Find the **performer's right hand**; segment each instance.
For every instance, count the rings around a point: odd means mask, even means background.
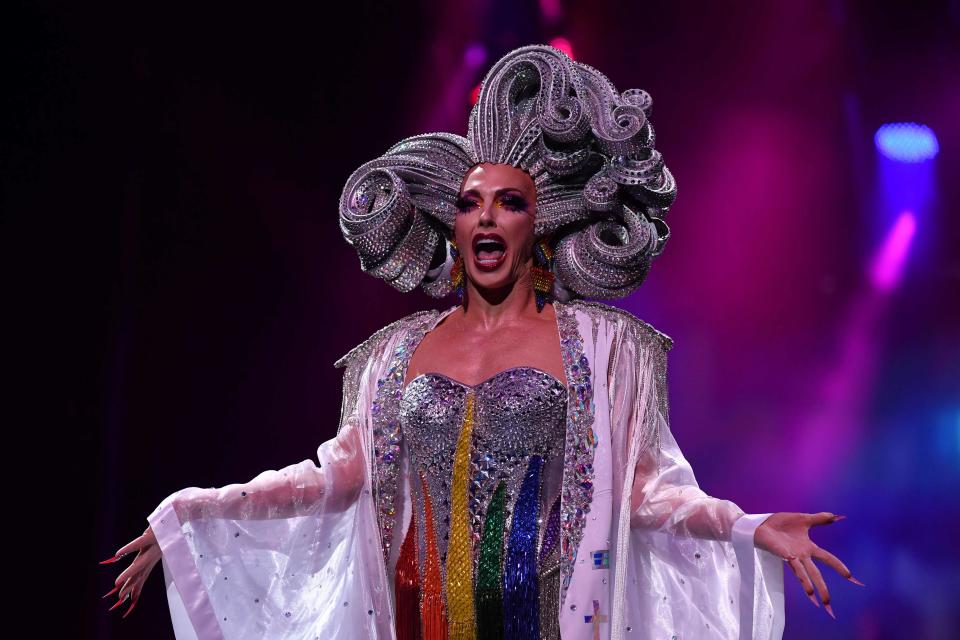
[[[152,528],[148,526],[144,533],[119,549],[114,557],[100,562],[100,564],[109,564],[115,562],[135,550],[139,551],[133,562],[115,579],[115,588],[103,596],[104,599],[114,593],[118,594],[118,602],[111,607],[111,611],[128,599],[132,600],[131,605],[121,617],[125,618],[133,609],[137,603],[144,583],[157,562],[161,559],[162,555]]]

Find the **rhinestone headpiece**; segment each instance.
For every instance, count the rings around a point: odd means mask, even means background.
[[[508,164],[526,171],[533,179],[537,193],[535,239],[550,235],[554,245],[555,294],[562,299],[581,297],[608,299],[624,297],[643,283],[653,258],[661,253],[671,232],[663,219],[676,197],[676,183],[654,146],[655,136],[650,120],[652,97],[640,88],[618,92],[610,80],[594,68],[571,59],[559,49],[545,45],[529,45],[506,53],[485,75],[477,102],[470,112],[467,138],[446,132],[420,134],[403,139],[379,157],[362,165],[348,178],[339,202],[340,226],[345,238],[358,252],[362,269],[406,293],[421,284],[428,294],[441,298],[453,288],[448,274],[439,283],[426,278],[431,260],[441,244],[452,238],[459,189],[466,172],[478,163]]]

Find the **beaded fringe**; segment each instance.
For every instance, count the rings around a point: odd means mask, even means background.
[[[420,617],[419,610],[420,588],[417,542],[416,515],[410,519],[408,531],[401,548],[395,576],[396,610],[396,628],[397,640],[420,640]]]
[[[540,562],[542,566],[556,546],[559,540],[559,513],[561,500],[561,496],[558,494],[549,512],[543,538],[541,545]]]
[[[510,529],[510,536],[504,573],[504,638],[511,640],[526,640],[539,637],[539,604],[536,549],[539,502],[539,476],[544,459],[536,455],[531,457],[514,509]]]
[[[560,582],[559,523],[560,495],[558,495],[551,508],[546,522],[545,531],[541,545],[539,564],[541,571],[539,580],[540,620],[541,638],[552,640],[559,640],[560,636],[558,604],[559,600]]]
[[[539,588],[540,626],[540,638],[555,640],[560,640],[559,613],[558,606],[560,587],[560,576],[559,547],[555,547],[555,560],[551,559],[547,569],[541,574]]]
[[[452,472],[450,537],[447,560],[447,600],[449,611],[451,640],[475,640],[475,631],[472,536],[468,506],[471,443],[474,418],[474,394],[471,390],[467,395],[463,421],[455,452]]]
[[[476,603],[477,609],[477,636],[485,640],[500,640],[503,636],[502,575],[503,535],[505,523],[504,510],[506,485],[502,480],[497,486],[493,494],[488,508],[481,540],[478,563]]]
[[[426,544],[425,572],[423,590],[423,596],[420,606],[422,621],[423,640],[447,640],[448,636],[447,618],[442,596],[442,578],[439,557],[433,524],[433,512],[429,492],[421,471],[420,478],[424,497],[426,520],[425,534]]]

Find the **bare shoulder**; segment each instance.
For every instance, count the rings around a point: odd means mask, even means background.
[[[606,322],[621,326],[630,334],[644,341],[651,341],[660,345],[664,351],[669,351],[675,343],[671,337],[657,329],[649,323],[639,318],[627,310],[611,305],[594,301],[574,300],[566,303],[571,308],[587,315],[596,322]]]

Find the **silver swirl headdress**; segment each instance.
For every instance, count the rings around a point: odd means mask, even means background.
[[[605,299],[624,297],[643,283],[653,259],[662,252],[670,231],[663,219],[676,197],[676,183],[654,146],[655,136],[649,118],[653,100],[640,88],[618,92],[608,78],[594,68],[575,61],[554,46],[530,45],[508,52],[487,73],[469,117],[468,137],[442,132],[415,135],[401,140],[383,155],[359,167],[347,180],[339,202],[340,226],[345,238],[358,252],[362,269],[406,293],[420,284],[431,296],[440,297],[450,292],[449,269],[438,278],[428,274],[432,258],[452,236],[460,185],[467,171],[478,163],[508,164],[524,170],[532,177],[536,190],[535,238],[552,236],[554,248],[555,293],[563,298],[578,296]]]

